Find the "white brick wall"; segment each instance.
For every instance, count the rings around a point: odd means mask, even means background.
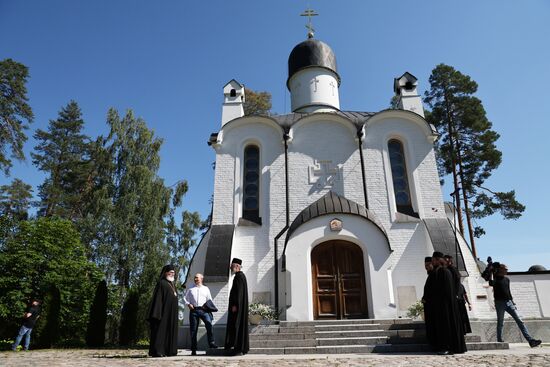
[[[423,258],[434,251],[422,221],[396,222],[391,172],[387,155],[387,141],[392,138],[399,138],[404,144],[411,192],[415,208],[422,218],[433,217],[446,217],[444,209],[433,147],[427,128],[413,118],[406,115],[398,116],[393,112],[382,112],[367,128],[363,144],[369,209],[373,211],[381,221],[388,234],[393,251],[388,262],[392,268],[394,293],[399,286],[414,286],[419,299],[422,295],[426,275],[423,266]],[[246,144],[251,141],[259,146],[262,166],[260,215],[263,224],[259,226],[237,226],[234,235],[232,256],[242,258],[249,285],[249,298],[255,292],[272,291],[270,300],[274,301],[273,240],[285,224],[285,197],[284,148],[281,129],[262,118],[248,117],[224,126],[222,144],[217,148],[213,224],[237,224],[241,211],[242,154]],[[294,125],[291,132],[293,139],[289,147],[290,222],[303,210],[331,190],[362,205],[364,204],[360,158],[354,125],[340,117],[322,114],[308,117]],[[473,316],[482,318],[495,316],[487,300],[478,300],[475,295],[488,293],[480,279],[476,264],[465,242],[461,240],[460,245],[466,260],[466,266],[470,275],[465,284],[471,299],[475,302]],[[342,167],[342,179],[331,186],[319,188],[309,182],[308,169],[317,160],[329,160]],[[216,300],[218,305],[227,302],[228,284],[220,284]],[[282,254],[285,236],[279,240],[278,254]],[[193,263],[193,270],[204,266],[204,260]]]

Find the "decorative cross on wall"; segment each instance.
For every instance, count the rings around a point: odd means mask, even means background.
[[[317,85],[319,82],[319,81],[316,77],[309,83],[314,85],[314,92],[317,92]]]
[[[318,189],[328,186],[333,186],[337,180],[341,180],[341,169],[340,165],[333,165],[332,160],[315,160],[313,165],[308,167],[309,179],[309,183],[315,185]]]

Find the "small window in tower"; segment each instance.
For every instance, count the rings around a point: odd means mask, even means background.
[[[245,148],[244,155],[243,180],[243,212],[242,216],[243,218],[261,225],[261,219],[259,216],[259,181],[260,177],[259,156],[259,148],[254,145],[250,145]]]
[[[410,193],[406,163],[403,145],[399,140],[393,139],[388,142],[388,150],[390,162],[395,199],[396,206],[398,212],[411,216],[418,217],[418,214],[414,212]]]
[[[236,97],[236,91],[235,89],[231,89],[230,94],[231,97]]]
[[[407,83],[406,81],[405,88],[407,90],[412,90],[414,87],[412,82],[408,81]]]

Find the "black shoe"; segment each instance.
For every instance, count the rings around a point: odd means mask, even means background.
[[[441,355],[451,355],[453,354],[449,351],[440,351],[436,354]]]
[[[217,349],[218,347],[215,343],[211,343],[210,342],[209,347],[213,349]]]
[[[530,347],[533,348],[539,346],[542,342],[541,340],[533,339],[529,342]]]

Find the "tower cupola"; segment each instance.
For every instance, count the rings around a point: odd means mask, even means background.
[[[340,84],[340,78],[337,72],[337,67],[336,58],[331,48],[325,43],[314,38],[311,32],[308,39],[296,45],[289,55],[288,64],[288,73],[287,86],[291,94],[291,107],[293,112],[320,112],[340,110],[338,89]]]

